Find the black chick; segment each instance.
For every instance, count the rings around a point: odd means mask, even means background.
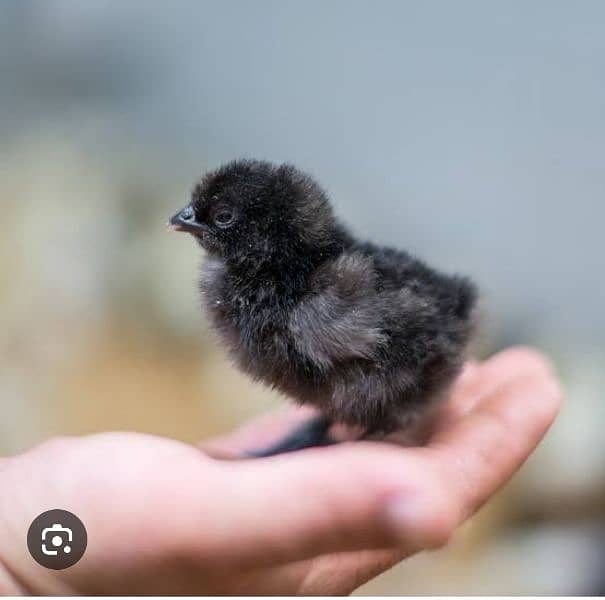
[[[321,414],[275,447],[256,453],[263,456],[330,442],[328,431],[332,423],[360,426],[368,436],[412,427],[442,397],[461,368],[472,332],[477,294],[475,286],[466,277],[443,275],[403,251],[357,240],[333,215],[327,195],[312,178],[289,165],[276,166],[264,161],[236,160],[206,175],[193,189],[191,203],[169,221],[173,229],[191,233],[208,254],[201,274],[201,290],[210,321],[240,369],[302,403],[317,407]]]

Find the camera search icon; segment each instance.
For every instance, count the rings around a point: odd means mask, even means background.
[[[30,553],[36,562],[47,568],[60,570],[67,568],[78,562],[84,554],[87,544],[87,534],[85,526],[79,518],[69,511],[58,509],[52,509],[44,512],[36,517],[30,526],[27,536],[27,543]]]

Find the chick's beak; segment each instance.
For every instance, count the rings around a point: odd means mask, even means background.
[[[174,231],[182,231],[196,234],[200,234],[205,229],[204,225],[196,221],[195,213],[192,207],[188,205],[170,218],[168,225],[169,228]]]

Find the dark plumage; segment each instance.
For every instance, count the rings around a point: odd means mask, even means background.
[[[330,422],[361,426],[370,435],[412,426],[445,392],[462,365],[473,328],[476,288],[466,277],[443,275],[403,251],[357,240],[333,215],[328,198],[314,180],[289,165],[276,166],[262,161],[236,160],[208,174],[194,187],[191,203],[171,219],[172,228],[192,233],[208,254],[201,276],[201,291],[211,323],[238,366],[254,378],[273,386],[299,403],[315,405],[323,416],[268,453],[325,443]]]

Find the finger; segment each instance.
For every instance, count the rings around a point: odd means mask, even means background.
[[[297,592],[304,595],[348,595],[364,584],[396,565],[408,556],[411,552],[396,548],[391,549],[369,550],[320,556],[307,563],[307,572]]]
[[[531,371],[535,366],[536,362],[540,362],[546,369],[545,359],[532,349],[520,346],[516,346],[502,351],[489,358],[482,363],[472,362],[467,363],[461,375],[455,383],[452,392],[452,399],[450,404],[458,405],[458,413],[463,414],[474,407],[477,402],[514,376],[519,376]]]
[[[193,476],[189,486],[199,484],[198,493],[183,498],[179,513],[183,519],[183,530],[193,548],[212,548],[210,560],[257,566],[292,562],[327,553],[389,547],[423,548],[439,545],[445,528],[444,518],[449,515],[447,490],[441,488],[430,464],[414,451],[406,451],[383,444],[362,442],[329,448],[315,449],[261,460],[221,463],[220,477],[214,477],[210,494],[206,483]],[[400,510],[400,504],[405,504],[405,511]]]
[[[545,356],[530,347],[520,346],[514,346],[497,353],[483,362],[480,366],[478,373],[478,377],[470,388],[465,391],[471,394],[482,394],[493,390],[512,377],[538,373],[553,375],[553,367]]]
[[[436,434],[443,429],[449,428],[452,423],[470,412],[479,402],[513,377],[520,376],[531,370],[537,361],[541,362],[543,366],[547,367],[545,359],[529,348],[519,346],[507,349],[491,357],[482,363],[468,362],[454,384],[448,402],[442,405],[431,428],[431,435]]]
[[[265,595],[295,594],[299,596],[319,595],[326,596],[339,596],[348,595],[362,585],[406,558],[407,554],[398,549],[385,549],[323,555],[308,559],[281,565],[245,570],[238,575],[237,582],[230,581],[229,572],[225,572],[225,576],[217,578],[221,582],[229,581],[227,586],[230,593],[245,594],[254,589]],[[216,589],[211,589],[212,594],[226,593],[224,583]]]
[[[481,363],[474,361],[468,361],[453,385],[448,400],[435,407],[435,412],[432,418],[421,423],[422,428],[410,435],[409,431],[397,432],[389,436],[386,440],[408,446],[413,445],[423,445],[432,437],[441,431],[450,427],[453,423],[467,414],[484,398],[512,377],[522,374],[529,368],[537,354],[532,350],[522,347],[514,347],[501,352]]]
[[[561,391],[549,364],[537,353],[523,349],[500,354],[490,362],[488,371],[482,374],[486,381],[491,381],[492,388],[498,381],[498,387],[478,404],[472,412],[452,425],[437,432],[429,443],[429,448],[439,453],[445,471],[449,473],[453,488],[463,501],[463,512],[465,516],[472,513],[520,467],[542,438],[553,421],[560,407]]]

